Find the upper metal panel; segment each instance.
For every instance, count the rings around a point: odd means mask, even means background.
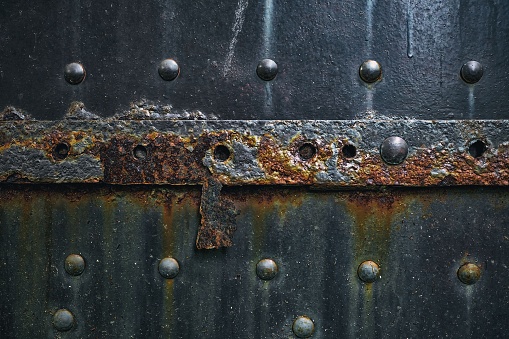
[[[378,115],[427,119],[505,119],[509,117],[509,87],[507,80],[509,73],[509,2],[502,0],[401,1],[393,2],[371,0],[325,1],[286,1],[276,0],[254,1],[158,1],[128,2],[117,0],[109,1],[39,2],[29,3],[8,0],[1,3],[0,18],[0,109],[13,105],[39,119],[61,119],[73,101],[83,102],[88,110],[101,116],[108,116],[128,110],[131,103],[144,100],[170,106],[176,111],[198,111],[224,119],[354,119],[371,110]],[[359,77],[359,67],[367,59],[378,60],[382,69],[382,80],[370,85],[365,84]],[[460,67],[471,59],[482,63],[484,73],[480,81],[470,86],[460,78]],[[84,65],[86,76],[82,83],[73,86],[64,80],[64,68],[73,61]],[[256,74],[257,63],[266,57],[277,62],[278,72],[272,81],[262,81]],[[180,67],[180,73],[174,81],[164,81],[158,73],[159,62],[167,58],[173,58]]]

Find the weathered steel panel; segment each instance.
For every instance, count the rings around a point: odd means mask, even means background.
[[[292,337],[292,323],[297,316],[308,315],[315,324],[314,338],[361,337],[444,337],[493,338],[506,336],[509,270],[508,193],[506,188],[470,188],[390,189],[379,191],[316,191],[300,188],[244,187],[223,189],[222,194],[239,210],[234,246],[216,251],[197,251],[194,242],[200,223],[201,190],[193,187],[78,185],[69,186],[3,185],[0,194],[0,306],[1,314],[0,331],[3,337],[31,337],[94,338],[98,337],[247,338]],[[357,268],[364,260],[372,260],[380,266],[380,274],[373,283],[364,283],[357,276]],[[59,332],[52,327],[53,315],[63,307],[73,313],[75,323],[68,332]],[[460,266],[468,262],[476,264],[481,273],[479,280],[473,285],[463,284],[456,275]],[[160,260],[169,256],[176,258],[181,269],[174,279],[165,279],[157,272]],[[274,259],[279,269],[273,280],[261,280],[256,273],[257,262],[265,258]],[[82,255],[86,264],[83,272],[75,277],[67,273],[63,264],[70,253]]]

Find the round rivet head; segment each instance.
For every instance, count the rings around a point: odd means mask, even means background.
[[[307,338],[312,336],[314,332],[315,329],[313,321],[308,317],[306,316],[300,316],[295,319],[293,323],[292,330],[295,335],[300,338]]]
[[[84,68],[81,64],[73,62],[73,63],[68,64],[65,66],[64,73],[64,77],[65,79],[69,84],[76,85],[80,83],[85,79],[86,73]]]
[[[475,264],[471,263],[467,263],[463,265],[458,269],[457,275],[460,281],[465,284],[470,285],[475,284],[480,278],[481,274],[481,270],[479,266]]]
[[[171,279],[175,278],[178,274],[180,269],[179,264],[176,259],[170,257],[166,257],[168,258],[165,258],[160,261],[158,269],[161,276],[167,279]]]
[[[367,83],[373,83],[381,79],[382,75],[382,71],[381,66],[377,61],[373,60],[368,60],[364,62],[363,62],[359,69],[359,74],[362,80]]]
[[[166,59],[162,61],[161,62],[158,69],[159,74],[162,79],[166,81],[171,81],[175,79],[176,79],[180,72],[180,69],[177,63],[172,59]]]
[[[256,273],[260,279],[265,280],[270,280],[274,278],[277,274],[278,272],[278,267],[274,260],[270,259],[262,259],[257,263],[256,268]]]
[[[72,313],[68,310],[66,309],[58,309],[53,316],[53,325],[57,330],[62,331],[67,331],[71,329],[73,327],[74,323],[74,317]]]
[[[477,82],[482,78],[483,74],[483,68],[481,64],[479,62],[475,61],[468,61],[468,62],[464,64],[461,68],[460,74],[462,79],[467,83],[472,84]]]
[[[85,268],[85,263],[84,259],[81,255],[75,254],[70,254],[65,260],[64,267],[67,273],[74,276],[78,276],[82,274]]]
[[[264,59],[259,62],[259,63],[257,67],[256,72],[259,78],[265,81],[269,81],[273,80],[276,76],[278,72],[278,68],[277,63],[270,59]]]
[[[401,138],[396,136],[386,138],[381,145],[380,149],[380,153],[382,158],[384,162],[390,165],[394,165],[401,164],[406,158],[408,154],[408,145],[405,140]]]
[[[380,275],[380,270],[378,264],[372,261],[363,261],[359,266],[357,272],[359,277],[363,282],[368,283],[372,283],[378,279]]]

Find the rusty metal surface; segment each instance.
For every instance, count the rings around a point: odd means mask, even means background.
[[[201,190],[197,187],[80,185],[1,185],[0,197],[0,333],[3,338],[59,337],[64,338],[144,337],[153,338],[292,338],[292,323],[300,316],[308,316],[314,323],[314,338],[446,337],[477,338],[504,338],[507,332],[509,264],[509,196],[507,188],[465,187],[414,189],[390,189],[383,191],[311,191],[305,188],[223,187],[221,194],[238,210],[235,246],[217,251],[197,251],[194,240],[200,226]],[[373,283],[364,283],[356,276],[359,264],[370,259],[379,265],[380,275]],[[158,272],[159,260],[171,256],[179,262],[180,270],[174,279],[164,279]],[[257,276],[257,263],[266,257],[274,260],[280,269],[272,280],[263,280]],[[59,331],[51,324],[58,309],[68,309],[75,318],[69,331]],[[480,267],[480,279],[471,285],[460,282],[458,269],[470,262]],[[82,255],[86,267],[78,276],[66,272],[67,257],[72,254]]]
[[[61,122],[5,121],[0,124],[0,179],[5,182],[145,184],[200,185],[212,178],[224,185],[312,185],[330,187],[473,185],[509,185],[509,122],[504,120],[458,121],[398,120],[312,121],[241,121],[131,120],[115,120],[66,120]],[[385,164],[380,155],[380,145],[389,136],[400,136],[409,146],[408,157],[399,165]],[[226,155],[216,154],[216,146],[221,146]],[[345,151],[344,146],[353,148],[353,154]]]

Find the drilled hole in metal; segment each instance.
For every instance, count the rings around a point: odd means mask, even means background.
[[[298,152],[299,156],[302,160],[308,160],[314,157],[317,151],[316,147],[313,144],[309,143],[305,143],[299,148]]]
[[[485,152],[487,150],[487,146],[486,145],[483,141],[479,140],[478,140],[474,142],[469,146],[469,154],[473,157],[477,158],[482,156]]]
[[[65,143],[60,143],[56,145],[53,150],[53,157],[58,160],[62,160],[66,158],[68,156],[69,150],[69,146]]]
[[[133,154],[136,159],[141,160],[145,159],[147,156],[147,151],[146,147],[142,145],[139,145],[135,147],[133,151]]]
[[[352,158],[356,156],[356,148],[354,145],[350,144],[345,144],[342,149],[342,153],[345,158]]]
[[[215,147],[214,152],[214,156],[215,160],[223,162],[230,158],[231,153],[228,147],[223,145],[219,145]]]

